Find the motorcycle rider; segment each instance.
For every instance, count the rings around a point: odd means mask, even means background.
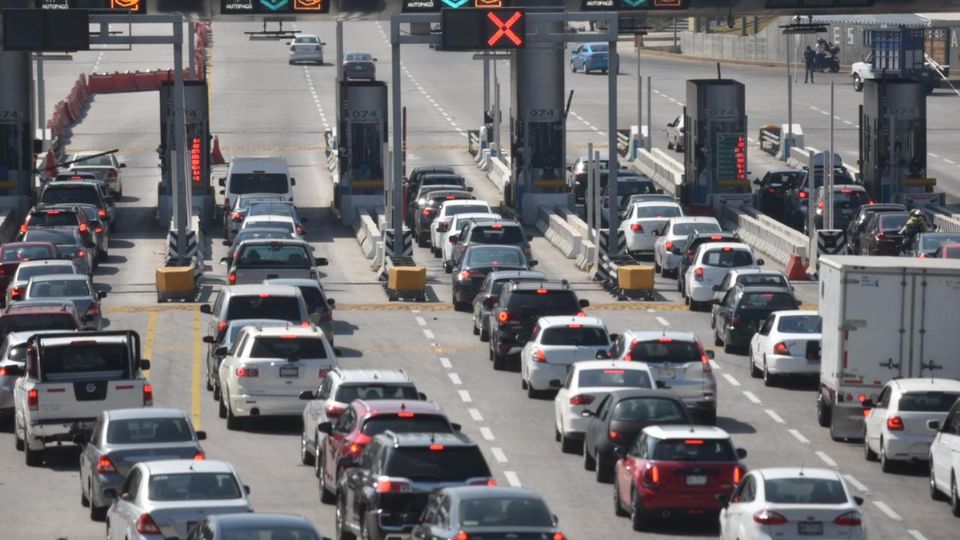
[[[915,236],[928,230],[927,224],[922,211],[918,209],[915,209],[910,212],[910,216],[899,231],[898,234],[902,235],[902,249],[904,249],[912,243]]]

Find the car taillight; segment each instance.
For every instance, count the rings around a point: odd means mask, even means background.
[[[221,331],[222,331],[228,327],[228,323],[225,321],[222,321],[218,322],[218,330]]]
[[[86,232],[88,231],[88,227],[86,223],[83,223],[79,225],[79,232]]]
[[[890,416],[887,420],[887,426],[888,430],[895,431],[903,431],[904,427],[901,417],[897,416]]]
[[[108,173],[108,178],[116,178],[118,175],[117,171],[115,170],[110,170]]]
[[[23,295],[25,291],[25,287],[15,287],[11,289],[11,298],[14,299],[20,299]]]
[[[548,360],[546,360],[546,356],[543,350],[538,348],[534,350],[534,357],[537,363],[544,363]]]
[[[225,198],[224,201],[224,205],[225,209],[229,210],[230,206],[231,208],[230,200],[229,198]]]
[[[105,210],[104,209],[100,209],[97,213],[99,218],[105,218],[107,214]]]
[[[630,225],[630,229],[632,232],[639,233],[643,233],[644,231],[641,225],[637,223],[634,223]]]
[[[615,441],[620,441],[622,442],[625,438],[624,434],[620,432],[612,430],[608,433],[610,440]]]
[[[237,277],[235,272],[231,272],[228,277],[228,281],[230,285],[235,285],[237,281]]]
[[[886,237],[886,233],[882,232],[880,232],[876,235],[876,239],[879,240],[884,240]]]
[[[404,481],[400,481],[383,476],[377,478],[375,484],[377,493],[399,492],[409,490],[409,483]]]
[[[704,271],[703,269],[698,267],[694,271],[694,276],[695,280],[699,281],[703,281],[704,275]]]
[[[738,485],[743,477],[744,471],[743,467],[739,465],[734,467],[733,476],[733,481],[734,485]]]
[[[26,233],[28,230],[28,228],[26,224],[22,224],[24,225],[21,225],[20,230],[21,233]]]
[[[94,302],[88,308],[85,314],[85,317],[92,318],[100,315],[100,308],[98,304]]]
[[[658,487],[660,482],[660,473],[659,469],[657,465],[649,465],[649,463],[644,471],[642,479],[644,485],[648,487]]]
[[[117,469],[108,455],[105,454],[100,456],[96,466],[95,472],[100,474],[113,473],[118,473]]]
[[[457,533],[457,535],[452,539],[455,540],[469,540],[470,537],[468,533],[462,530]]]
[[[780,342],[775,345],[773,350],[774,354],[781,355],[791,355],[790,351],[787,345],[783,342]]]
[[[240,378],[253,378],[259,376],[259,372],[257,368],[241,366],[236,369],[236,376]]]
[[[142,391],[143,403],[144,406],[152,406],[153,402],[153,389],[151,384],[147,383],[148,384],[144,384]]]
[[[472,274],[468,271],[462,271],[459,275],[459,279],[462,280],[466,280],[470,278]]]
[[[345,407],[336,405],[329,405],[325,407],[325,413],[328,418],[338,418],[345,411]]]
[[[243,215],[239,212],[234,212],[231,217],[233,221],[242,221],[243,219]]]
[[[100,234],[104,232],[104,228],[99,226],[95,229],[95,233]]]
[[[669,241],[665,242],[665,249],[668,251],[672,251],[674,247],[674,243],[672,241]]]
[[[762,525],[782,525],[788,522],[787,518],[780,514],[766,509],[753,513],[753,521]]]
[[[510,320],[510,314],[506,309],[498,313],[498,323],[502,326],[507,324]]]
[[[161,535],[162,533],[160,529],[151,517],[149,513],[143,513],[138,517],[136,524],[136,532],[145,535]]]
[[[206,459],[205,456],[204,452],[201,450],[197,450],[194,455],[193,458],[194,461],[202,461]]]
[[[80,250],[76,253],[76,257],[81,257],[81,258],[86,256],[86,252],[84,250]]]
[[[27,401],[29,410],[36,411],[38,410],[39,402],[39,393],[37,389],[30,389],[27,394]]]
[[[434,212],[434,210],[430,208],[425,208],[424,210],[423,208],[422,215],[426,217],[427,217],[431,216]]]
[[[587,394],[578,394],[570,398],[569,403],[572,405],[578,406],[589,405],[595,400],[595,396]]]
[[[633,357],[632,352],[633,348],[639,343],[639,339],[633,339],[631,342],[626,354],[624,357],[625,362],[626,361],[633,361]]]
[[[801,191],[798,193],[798,197],[801,199],[807,199],[809,195],[808,194],[806,191]]]
[[[857,511],[851,511],[840,515],[834,520],[834,524],[841,526],[860,526],[862,523],[862,518],[861,514]]]
[[[694,253],[692,250],[687,250],[685,255],[686,259],[688,262],[692,262],[693,261]]]
[[[561,532],[557,532],[553,534],[552,540],[566,540],[566,539],[565,535]]]
[[[700,358],[703,372],[708,373],[712,372],[712,366],[710,363],[710,359],[703,347],[703,346],[698,340],[697,344],[700,354]]]
[[[297,234],[302,236],[305,232],[305,230],[300,224],[296,225],[296,230]]]

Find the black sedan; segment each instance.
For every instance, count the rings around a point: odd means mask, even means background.
[[[420,519],[421,523],[410,533],[413,540],[426,540],[456,538],[501,538],[534,539],[563,537],[557,527],[557,519],[550,511],[543,498],[538,494],[530,490],[508,487],[446,487],[431,495]]]
[[[754,179],[754,184],[758,186],[756,193],[759,208],[762,212],[775,218],[779,218],[783,215],[787,191],[793,188],[804,180],[806,171],[789,168],[787,169],[774,169],[767,172],[762,179]]]
[[[734,347],[746,347],[765,319],[775,311],[799,309],[800,304],[791,291],[781,287],[757,287],[738,285],[728,291],[715,307],[713,317],[714,321],[715,345],[724,345],[724,352],[731,352]]]
[[[895,203],[878,203],[861,206],[857,214],[849,223],[847,227],[847,252],[850,254],[858,254],[860,251],[860,236],[870,217],[878,213],[899,212],[906,212],[907,208],[903,204]]]
[[[900,254],[902,240],[901,229],[909,218],[909,214],[905,212],[878,213],[870,217],[860,234],[858,242],[861,255],[885,255],[896,256]]]
[[[510,270],[527,270],[536,265],[536,261],[528,260],[521,249],[515,246],[497,245],[477,245],[469,247],[466,251],[459,266],[453,270],[452,287],[452,301],[455,310],[467,310],[478,293],[481,285],[488,273],[493,271]]]
[[[441,190],[430,192],[426,197],[422,197],[417,201],[414,214],[416,218],[414,221],[414,234],[420,247],[425,247],[429,243],[430,237],[430,226],[439,213],[443,203],[452,200],[458,200],[473,199],[477,198],[469,191],[465,190]]]

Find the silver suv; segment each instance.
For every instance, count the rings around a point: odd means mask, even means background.
[[[693,333],[685,332],[645,332],[625,331],[614,345],[613,355],[616,359],[646,363],[650,368],[658,388],[669,390],[682,400],[690,412],[706,424],[712,425],[716,422],[717,392],[716,381],[710,361],[714,356],[713,350],[707,351]]]

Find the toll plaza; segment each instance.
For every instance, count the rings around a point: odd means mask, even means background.
[[[201,218],[201,225],[206,226],[212,220],[214,205],[210,169],[211,142],[208,105],[208,90],[206,81],[191,80],[184,82],[184,108],[187,162],[191,204],[187,205]],[[177,162],[175,158],[174,131],[173,81],[163,81],[159,88],[160,110],[160,142],[158,153],[161,169],[161,180],[158,186],[158,222],[168,223],[172,215],[172,198],[173,164]]]
[[[357,208],[383,208],[385,204],[385,176],[388,172],[385,152],[389,134],[388,125],[387,84],[381,81],[342,80],[341,84],[341,97],[339,115],[338,177],[334,179],[334,203],[344,224],[351,224],[356,216]]]

